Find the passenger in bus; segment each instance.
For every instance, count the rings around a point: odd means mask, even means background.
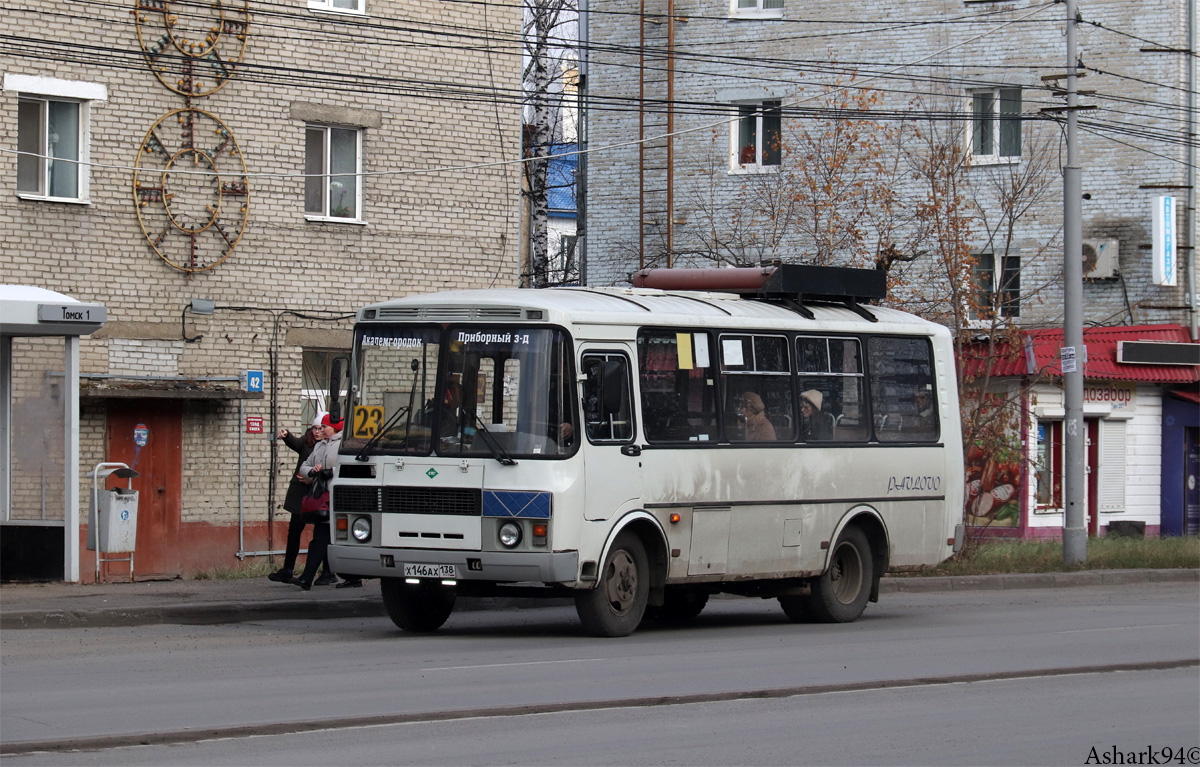
[[[831,439],[831,425],[829,419],[822,411],[823,396],[820,391],[813,389],[804,391],[801,395],[800,407],[801,411],[800,428],[800,438],[805,441],[818,441]]]
[[[774,427],[766,416],[765,407],[760,395],[754,392],[749,391],[742,393],[738,409],[738,414],[744,425],[744,438],[748,441],[776,441],[776,433]]]
[[[439,433],[442,439],[453,439],[457,438],[460,428],[466,424],[462,423],[464,415],[462,411],[462,391],[461,384],[456,380],[451,379],[447,384],[443,399]]]
[[[929,429],[933,428],[935,422],[931,394],[928,390],[917,390],[914,395],[914,399],[917,411],[916,418],[916,427],[923,429]]]

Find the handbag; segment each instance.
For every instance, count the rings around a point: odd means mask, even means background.
[[[303,498],[301,504],[301,512],[305,514],[314,514],[321,518],[328,518],[330,506],[330,493],[326,491],[318,495],[308,495]]]

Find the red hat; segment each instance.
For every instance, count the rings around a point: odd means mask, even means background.
[[[332,426],[337,431],[341,431],[343,427],[344,422],[343,420],[333,421],[328,413],[327,413],[322,416],[321,423],[324,426]]]

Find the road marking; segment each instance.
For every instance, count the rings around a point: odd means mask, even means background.
[[[387,714],[345,718],[334,722],[328,719],[219,727],[137,734],[124,734],[36,741],[0,742],[0,756],[40,752],[95,751],[143,745],[168,745],[240,738],[363,728],[376,726],[522,716],[536,714],[588,711],[732,701],[784,698],[826,694],[953,684],[1120,672],[1165,670],[1200,666],[1200,657],[1166,661],[1155,661],[1008,671],[849,683],[657,696],[603,700],[587,700],[491,707],[487,708]]]
[[[1118,627],[1108,627],[1087,629],[1055,631],[1056,634],[1068,634],[1107,631],[1134,630],[1139,630],[1168,627],[1176,627],[1186,625],[1184,624],[1157,624],[1153,625],[1124,626]]]
[[[578,663],[607,661],[611,659],[599,658],[593,658],[591,659],[568,659],[548,661],[538,661],[505,663],[470,665],[447,667],[436,667],[422,670],[427,672],[436,671],[471,670],[477,669],[519,667],[528,666],[544,666],[552,664]]]

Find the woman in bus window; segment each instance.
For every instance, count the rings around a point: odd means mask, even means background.
[[[805,441],[815,441],[828,440],[832,437],[829,420],[821,410],[823,396],[821,392],[814,389],[804,391],[801,395],[801,438]]]
[[[739,417],[743,420],[745,429],[745,440],[750,441],[773,441],[777,439],[774,427],[766,416],[764,403],[760,395],[754,392],[748,391],[741,395],[738,411]]]

